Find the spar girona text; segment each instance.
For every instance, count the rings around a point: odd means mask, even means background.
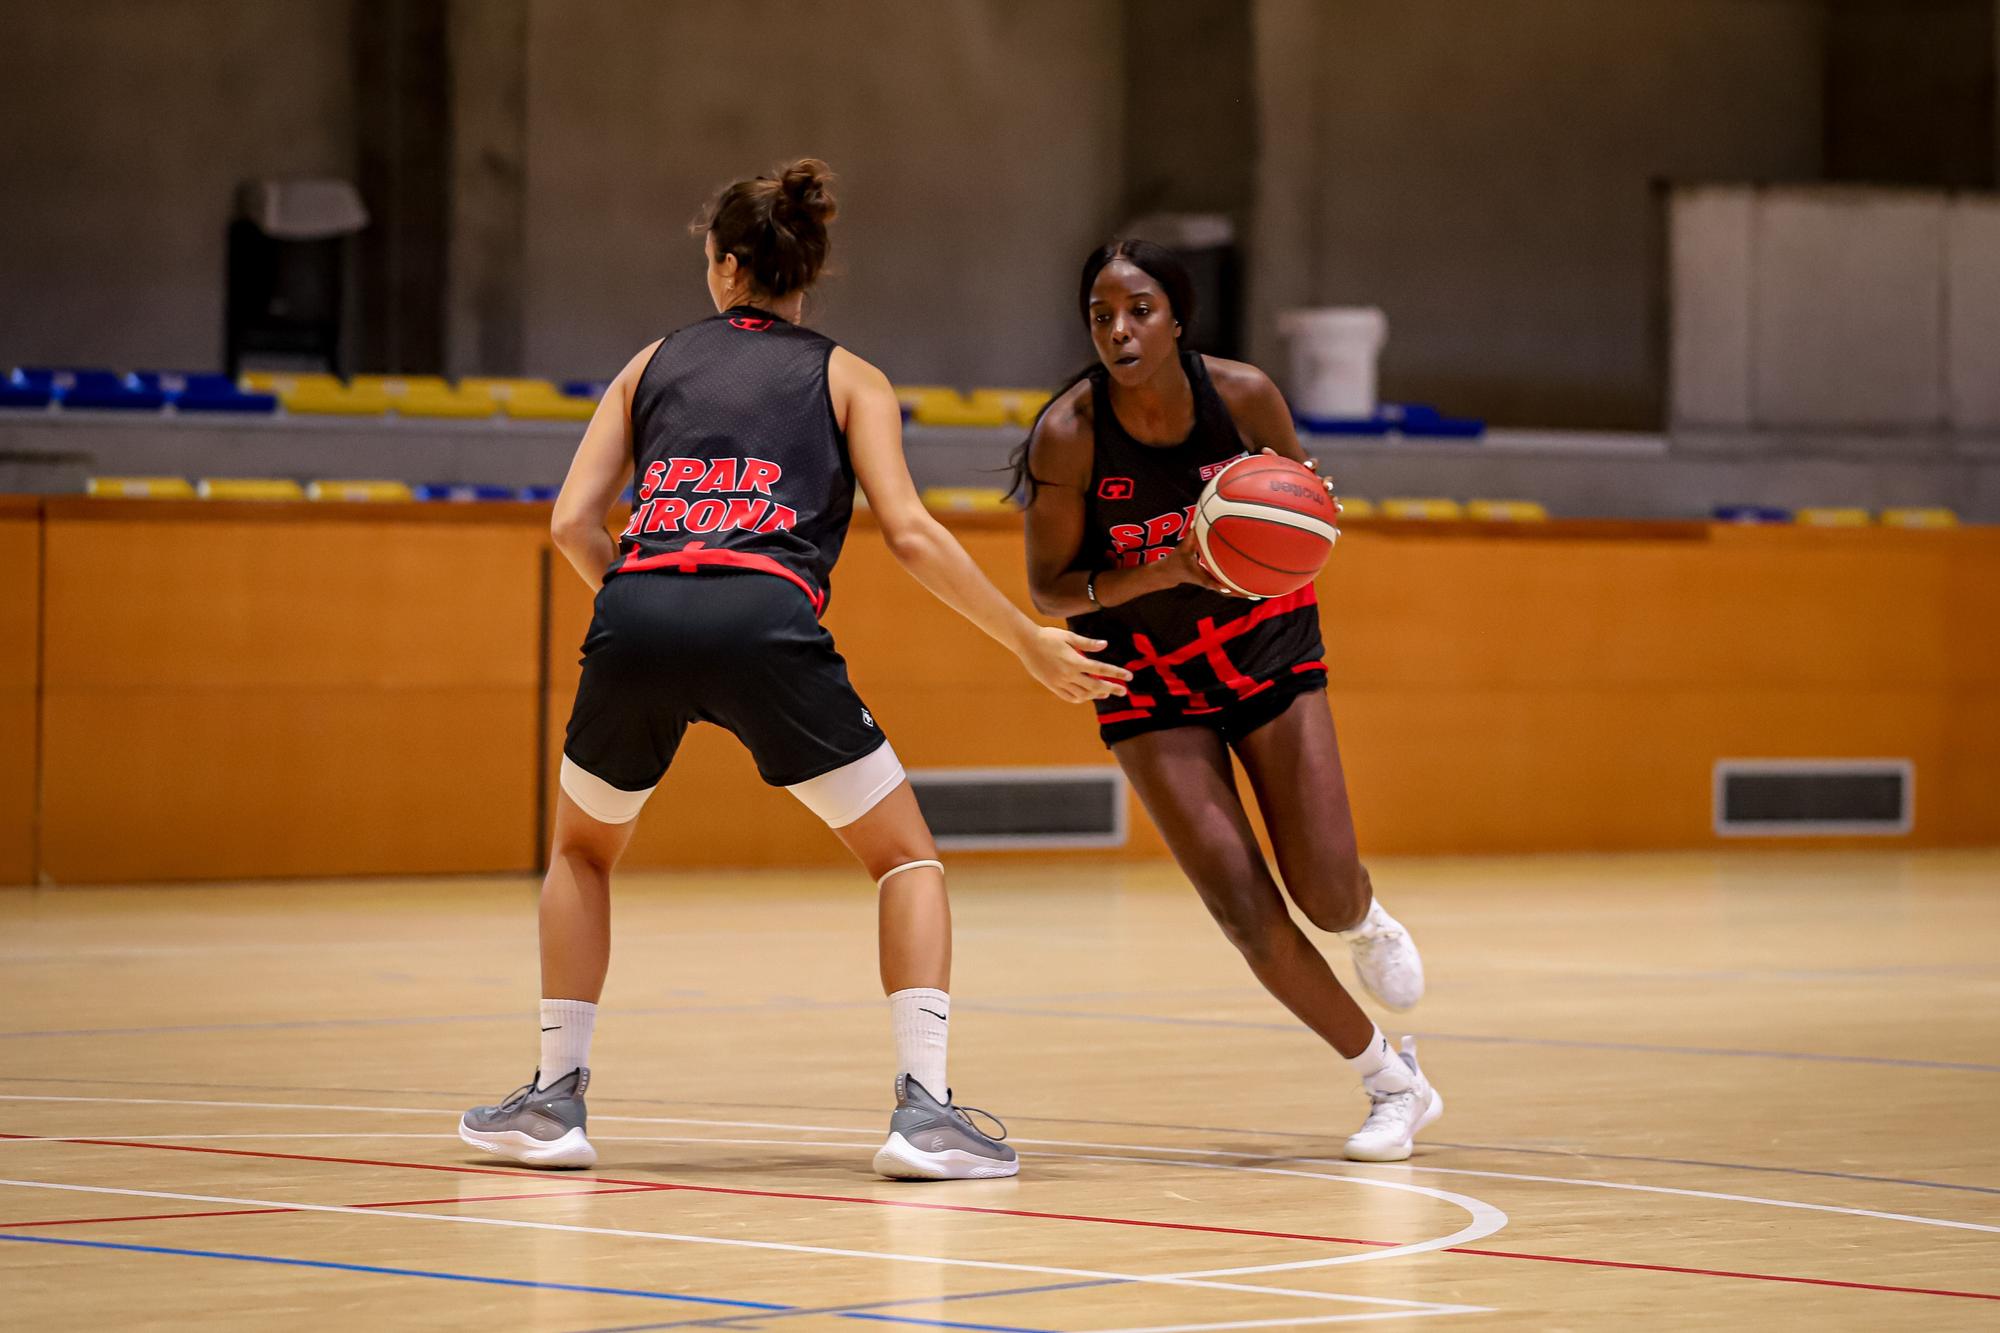
[[[753,457],[710,459],[675,457],[648,465],[638,495],[639,502],[622,536],[669,531],[704,532],[739,530],[766,533],[794,529],[799,521],[796,510],[767,498],[784,473],[780,464]],[[686,490],[689,494],[658,494]]]

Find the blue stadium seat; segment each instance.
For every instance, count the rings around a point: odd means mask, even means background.
[[[609,381],[589,380],[569,380],[562,383],[561,390],[564,395],[585,398],[595,401],[601,398],[609,386]]]
[[[1793,520],[1792,511],[1783,507],[1752,505],[1721,505],[1713,509],[1713,517],[1717,522],[1743,524],[1790,524]]]
[[[536,503],[553,503],[560,489],[555,486],[535,485],[518,488],[517,498],[522,501]]]
[[[133,376],[122,377],[107,371],[77,371],[60,399],[64,409],[158,412],[167,404],[169,394],[161,387],[144,387]]]
[[[169,404],[184,413],[227,413],[257,415],[275,414],[279,402],[274,394],[242,391],[227,374],[207,372],[178,372],[138,371],[126,377],[130,386],[164,393]]]
[[[420,501],[467,502],[492,501],[510,501],[516,499],[517,491],[513,486],[442,483],[430,483],[413,486],[414,497]]]
[[[0,382],[0,408],[39,410],[47,408],[54,400],[54,391],[51,383],[32,381],[17,369]]]
[[[1386,436],[1391,428],[1390,423],[1378,417],[1368,418],[1330,418],[1300,415],[1296,418],[1299,425],[1309,433],[1350,436]]]

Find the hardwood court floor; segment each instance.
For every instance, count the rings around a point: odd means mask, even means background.
[[[1830,854],[1379,861],[1376,880],[1424,944],[1433,990],[1407,1021],[1450,1107],[1410,1165],[1362,1166],[1337,1160],[1363,1105],[1338,1066],[1257,989],[1171,869],[981,863],[954,869],[959,955],[953,1065],[961,1099],[1003,1114],[1025,1156],[1018,1181],[921,1186],[881,1182],[868,1172],[891,1090],[886,1012],[874,990],[871,889],[857,874],[635,877],[626,883],[590,1101],[600,1167],[577,1175],[529,1173],[474,1156],[451,1136],[456,1112],[525,1080],[535,1058],[532,887],[516,879],[0,892],[0,1296],[13,1329],[329,1328],[1089,1330],[1291,1328],[1420,1316],[1448,1329],[1998,1327],[2000,1303],[2000,854]]]

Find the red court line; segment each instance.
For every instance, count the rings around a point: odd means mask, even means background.
[[[312,1210],[284,1207],[258,1207],[251,1208],[105,1217],[70,1218],[0,1223],[0,1230],[5,1230],[105,1223],[192,1219],[269,1214],[295,1214]],[[345,1206],[360,1209],[398,1208],[447,1204],[569,1197],[660,1191],[665,1186],[628,1186],[608,1189],[554,1190],[512,1194],[356,1203]]]
[[[1392,1248],[1397,1242],[1128,1218],[1071,1214],[798,1192],[760,1190],[590,1176],[568,1176],[585,1182],[634,1187],[630,1192],[671,1191],[844,1203],[1161,1229]],[[1861,1282],[1464,1247],[1455,1247],[1438,1252],[1672,1274],[1821,1286],[1870,1291],[2000,1301],[2000,1294]],[[280,1160],[305,1161],[472,1174],[519,1175],[518,1169],[478,1167],[131,1141],[54,1137],[0,1133],[0,1139],[27,1140],[150,1149]]]
[[[1458,1247],[1443,1252],[1462,1254],[1623,1269],[1832,1287],[1909,1294],[1922,1294],[1994,1301],[2000,1301],[2000,1294],[1868,1283],[1840,1280],[1620,1261]]]

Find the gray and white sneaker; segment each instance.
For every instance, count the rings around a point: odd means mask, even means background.
[[[1002,1142],[1007,1131],[997,1118],[975,1108],[961,1108],[947,1100],[941,1104],[915,1079],[904,1073],[896,1081],[897,1105],[886,1142],[874,1157],[874,1169],[885,1178],[918,1180],[981,1179],[1015,1176],[1020,1168],[1016,1151]],[[1001,1136],[991,1137],[974,1127],[967,1113],[971,1110],[996,1122]]]
[[[1360,979],[1371,995],[1392,1011],[1405,1011],[1420,1001],[1426,986],[1421,958],[1407,928],[1388,914],[1377,900],[1372,902],[1366,916],[1352,929],[1339,933],[1348,944]]]
[[[538,1088],[539,1075],[495,1106],[478,1106],[466,1112],[459,1123],[459,1137],[469,1145],[538,1169],[589,1168],[598,1158],[586,1135],[586,1111],[584,1095],[589,1079],[588,1069],[577,1069],[546,1088]]]
[[[1442,1115],[1445,1103],[1418,1067],[1415,1038],[1404,1037],[1398,1059],[1363,1081],[1372,1108],[1362,1128],[1345,1142],[1345,1156],[1352,1160],[1374,1162],[1404,1161],[1412,1155],[1415,1135]]]

